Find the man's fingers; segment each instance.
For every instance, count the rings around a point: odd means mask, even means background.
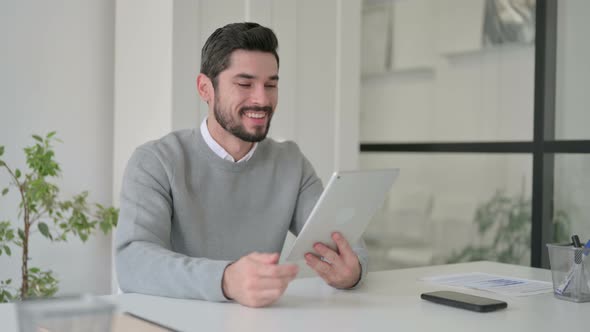
[[[298,266],[293,264],[285,265],[278,265],[279,254],[275,253],[271,254],[259,253],[254,252],[239,259],[239,260],[228,266],[224,272],[223,289],[225,295],[244,305],[254,307],[258,307],[268,305],[278,300],[287,287],[290,281],[294,279],[298,272]]]
[[[341,259],[339,255],[335,251],[321,243],[316,243],[313,247],[316,252],[331,264],[339,264]]]
[[[259,276],[269,278],[282,278],[293,279],[297,275],[298,271],[298,266],[293,264],[276,265],[272,265],[268,264],[269,265],[262,265],[257,268],[257,272]]]
[[[325,279],[325,277],[329,275],[333,267],[329,264],[320,260],[319,258],[312,254],[309,253],[305,255],[306,263],[321,276]]]
[[[247,256],[258,262],[268,264],[274,264],[278,263],[279,258],[279,254],[277,253],[259,253],[255,252],[250,254]]]
[[[332,238],[336,244],[339,252],[342,257],[346,259],[347,258],[354,254],[353,250],[348,242],[339,232],[336,232],[332,234]]]
[[[259,291],[267,290],[272,289],[285,289],[290,281],[292,281],[290,279],[280,278],[260,278],[252,285],[252,289]]]
[[[265,304],[263,305],[268,305],[273,303],[277,301],[281,296],[284,292],[286,288],[282,288],[284,289],[271,289],[263,290],[258,294],[258,298],[260,298]]]

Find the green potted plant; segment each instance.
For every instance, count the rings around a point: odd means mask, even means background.
[[[0,303],[35,297],[50,297],[58,291],[58,281],[52,271],[29,266],[30,259],[29,244],[31,235],[37,232],[50,241],[55,242],[66,242],[71,235],[85,242],[98,227],[107,235],[117,224],[118,214],[117,209],[96,204],[92,207],[87,201],[88,191],[74,196],[69,200],[59,200],[59,187],[48,180],[60,176],[61,171],[51,144],[59,139],[55,138],[55,132],[51,132],[43,138],[37,135],[32,136],[36,143],[24,149],[28,170],[25,174],[19,169],[11,167],[1,158],[5,150],[4,146],[0,146],[0,169],[7,171],[10,181],[7,187],[2,189],[1,193],[4,197],[11,189],[16,189],[20,198],[19,211],[18,215],[22,222],[18,228],[9,221],[0,221],[0,255],[5,254],[11,257],[14,246],[22,249],[21,264],[21,282],[20,287],[15,286],[11,279],[0,280]]]
[[[454,252],[446,261],[446,263],[454,263],[479,260],[488,260],[516,264],[528,259],[530,251],[531,221],[531,200],[525,197],[524,193],[516,196],[508,196],[502,191],[496,191],[490,200],[477,207],[474,218],[474,222],[477,226],[479,241],[493,236],[491,243],[486,245],[470,244],[458,252]],[[559,209],[555,214],[553,221],[553,233],[555,241],[567,240],[571,223],[567,213]]]

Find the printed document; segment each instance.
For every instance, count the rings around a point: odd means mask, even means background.
[[[441,285],[481,290],[493,292],[504,295],[511,296],[526,296],[553,292],[553,285],[549,282],[509,277],[476,272],[471,273],[455,274],[421,278],[421,280]]]

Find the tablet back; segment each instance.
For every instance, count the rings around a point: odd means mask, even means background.
[[[304,253],[313,252],[312,246],[317,242],[321,242],[336,250],[336,246],[331,238],[331,234],[336,231],[340,232],[351,244],[359,240],[371,219],[383,202],[392,185],[399,174],[399,169],[388,169],[384,170],[340,171],[333,174],[326,187],[309,216],[304,226],[284,260],[294,262],[304,260]]]

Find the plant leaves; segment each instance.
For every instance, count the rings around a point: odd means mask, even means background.
[[[43,142],[43,140],[40,136],[36,135],[32,135],[32,137],[36,140],[40,142]]]
[[[11,256],[11,252],[10,248],[6,245],[4,245],[3,248],[5,252],[6,252],[8,256]]]
[[[16,169],[15,172],[15,177],[18,179],[21,175],[21,171],[18,169]]]
[[[29,269],[29,288],[27,293],[25,297],[30,298],[49,297],[53,295],[57,292],[58,288],[58,281],[52,274],[52,270],[46,271],[42,271],[38,268],[33,268]]]
[[[2,191],[2,196],[4,196],[9,192],[9,188],[4,188]]]
[[[22,242],[23,241],[24,243],[25,235],[25,234],[23,230],[19,228],[18,231],[18,235]]]
[[[46,137],[49,139],[53,137],[54,135],[55,137],[56,131],[51,131],[53,132],[48,133]]]
[[[16,296],[5,290],[1,290],[3,291],[0,291],[0,303],[6,303],[16,298]]]
[[[49,228],[47,224],[43,222],[39,222],[38,224],[38,228],[42,235],[48,238],[52,239],[51,235],[49,231]]]
[[[82,242],[86,242],[88,239],[88,235],[83,233],[80,233],[79,236],[82,241]]]
[[[0,156],[2,156],[4,154],[5,148],[4,146],[0,146]]]

